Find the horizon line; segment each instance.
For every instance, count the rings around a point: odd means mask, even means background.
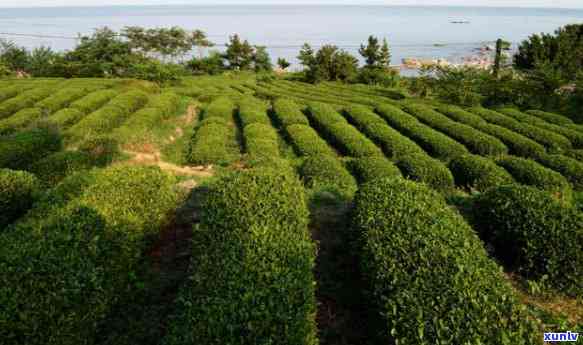
[[[312,6],[335,7],[369,7],[373,6],[382,7],[418,7],[459,8],[494,8],[517,9],[550,9],[573,10],[583,10],[583,7],[570,7],[536,6],[515,6],[496,5],[492,6],[488,5],[466,5],[460,4],[452,5],[430,4],[425,5],[417,4],[381,4],[377,3],[363,4],[343,4],[321,3],[307,3],[303,4],[287,3],[277,3],[273,4],[257,3],[224,3],[216,4],[208,3],[198,4],[176,3],[167,3],[165,4],[122,4],[100,5],[54,5],[32,6],[23,6],[17,7],[11,6],[5,7],[0,4],[0,9],[43,9],[66,8],[95,8],[118,7],[169,7],[178,6],[201,7],[243,6],[271,6],[275,7],[284,6]]]

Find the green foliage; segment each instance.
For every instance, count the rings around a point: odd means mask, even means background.
[[[557,114],[543,111],[539,110],[530,110],[526,112],[526,113],[540,118],[550,123],[551,123],[559,125],[569,125],[573,124],[573,121],[567,117]]]
[[[572,188],[566,178],[559,173],[545,167],[533,160],[509,156],[497,159],[496,163],[508,171],[518,183],[536,187],[541,190],[548,192],[558,198],[566,201],[570,201],[572,197]]]
[[[400,170],[391,162],[383,157],[365,157],[351,160],[348,163],[349,168],[360,184],[366,183],[376,179],[390,177],[402,177]]]
[[[208,40],[206,35],[202,30],[187,31],[179,27],[163,28],[152,28],[146,29],[141,27],[131,26],[126,26],[121,33],[129,41],[129,45],[132,51],[141,53],[147,56],[155,56],[170,57],[175,59],[183,56],[194,49],[194,47],[212,47],[214,44]]]
[[[293,175],[269,169],[263,169],[229,174],[212,184],[202,207],[203,211],[200,226],[195,228],[193,236],[192,277],[183,288],[177,301],[177,315],[172,321],[163,345],[212,344],[286,344],[317,345],[315,285],[313,273],[316,249],[310,238],[308,229],[309,215],[302,186]]]
[[[278,135],[274,128],[269,125],[258,123],[246,125],[243,130],[245,150],[248,155],[248,161],[251,166],[255,166],[267,164],[279,158],[279,150]]]
[[[108,102],[118,94],[118,92],[114,90],[102,90],[93,92],[78,100],[74,102],[70,105],[70,108],[79,110],[84,114],[88,114],[98,109]]]
[[[27,127],[30,124],[43,118],[45,114],[41,109],[37,108],[24,108],[11,116],[7,118],[0,120],[0,135],[5,135],[12,134]]]
[[[0,336],[7,345],[25,344],[61,345],[93,344],[99,324],[118,302],[132,292],[131,277],[149,241],[156,236],[166,221],[168,213],[176,207],[177,195],[174,187],[175,179],[156,168],[129,167],[114,167],[98,173],[94,182],[79,195],[38,222],[21,222],[8,232],[0,235],[0,284],[7,288],[0,298],[3,308],[0,312]],[[46,293],[56,290],[60,293]]]
[[[190,143],[190,150],[188,159],[190,163],[197,165],[202,165],[217,164],[222,165],[230,163],[234,159],[234,155],[229,149],[229,142],[231,138],[231,134],[232,130],[226,125],[215,122],[207,122],[202,124],[196,131]]]
[[[510,184],[514,182],[513,178],[506,170],[499,166],[493,161],[487,158],[474,155],[463,155],[452,160],[449,164],[449,168],[453,175],[457,186],[481,192],[502,185]]]
[[[48,114],[52,114],[57,111],[64,108],[69,107],[71,103],[78,99],[88,94],[91,90],[91,88],[68,87],[57,91],[48,97],[34,105],[35,107],[41,109],[44,113]]]
[[[132,64],[128,72],[128,76],[138,79],[150,81],[155,83],[161,86],[177,80],[181,77],[186,75],[186,71],[183,65],[171,63],[163,63],[157,60],[148,60],[141,63]]]
[[[475,200],[475,219],[485,238],[494,245],[496,255],[510,268],[516,271],[529,280],[547,280],[550,285],[564,293],[579,297],[583,291],[580,282],[583,266],[583,253],[581,249],[583,242],[583,215],[574,208],[565,206],[548,194],[527,186],[505,186],[489,191]]]
[[[219,97],[210,103],[205,110],[203,115],[205,119],[213,117],[220,117],[225,119],[228,121],[232,121],[235,108],[233,101],[227,97]]]
[[[75,172],[91,169],[95,165],[88,154],[76,151],[61,151],[50,155],[34,163],[30,166],[29,171],[35,174],[40,180],[45,187],[49,187],[54,186],[67,176]]]
[[[397,160],[396,164],[401,171],[403,176],[409,179],[426,184],[437,190],[446,191],[454,188],[454,178],[451,172],[445,164],[424,154],[417,153],[404,156]]]
[[[424,152],[417,144],[388,125],[382,118],[371,110],[363,106],[351,106],[345,109],[345,113],[348,118],[356,127],[370,138],[381,147],[385,154],[392,159],[397,159],[405,155]]]
[[[438,108],[440,112],[457,121],[473,127],[483,132],[498,138],[508,147],[510,153],[522,157],[533,158],[545,153],[545,148],[533,140],[504,127],[497,125],[488,123],[481,117],[456,106],[448,105],[440,105]]]
[[[0,62],[4,65],[10,70],[15,71],[21,71],[25,69],[28,62],[28,55],[26,49],[16,46],[14,42],[8,41],[0,38]]]
[[[351,81],[357,76],[358,70],[358,60],[349,53],[333,45],[324,45],[315,53],[309,44],[305,43],[299,54],[298,59],[305,68],[305,78],[307,82],[314,83],[325,81]]]
[[[87,155],[92,163],[97,166],[105,166],[110,164],[121,155],[121,151],[120,153],[119,143],[113,138],[106,134],[88,138],[79,144],[78,151],[83,154]]]
[[[409,114],[394,106],[386,104],[382,104],[377,107],[377,112],[394,128],[398,130],[403,134],[412,139],[421,147],[432,156],[447,161],[461,155],[468,153],[468,150],[462,145],[444,134],[437,131],[419,122],[416,118]]]
[[[323,103],[311,103],[308,108],[308,112],[316,127],[334,146],[339,148],[342,152],[351,157],[382,156],[382,151],[371,141],[354,127],[348,124],[346,120],[336,111],[328,105]]]
[[[243,128],[250,124],[257,123],[261,123],[270,126],[271,122],[267,113],[267,105],[259,101],[253,97],[246,97],[238,101],[238,111],[239,119]]]
[[[334,193],[343,198],[350,199],[352,198],[357,189],[357,183],[353,176],[351,175],[337,158],[330,156],[312,156],[305,159],[300,169],[300,175],[306,187],[314,191],[326,191]]]
[[[540,336],[522,308],[498,266],[488,256],[481,242],[471,228],[458,213],[448,206],[442,197],[425,186],[398,178],[387,178],[373,181],[363,186],[356,195],[352,222],[355,235],[354,245],[357,252],[366,294],[365,300],[370,307],[369,334],[379,343],[387,344],[392,343],[417,345],[445,343],[462,344],[541,344]]]
[[[226,50],[224,56],[228,63],[230,68],[236,70],[247,70],[252,68],[253,63],[254,49],[251,45],[247,40],[242,41],[238,34],[229,37],[229,43],[226,44]]]
[[[191,69],[195,74],[200,74],[217,75],[223,72],[226,68],[222,54],[213,50],[208,56],[198,58],[194,57],[186,64],[187,68]]]
[[[62,147],[62,142],[60,134],[52,128],[48,127],[39,127],[25,131],[19,132],[11,136],[0,137],[0,168],[5,168],[17,170],[25,170],[32,163],[44,157],[51,152],[59,151]]]
[[[301,124],[294,124],[296,125],[291,125],[286,128],[286,132],[296,152],[300,156],[328,156],[335,157],[336,153],[318,134],[314,129],[309,126]]]
[[[281,127],[285,128],[289,126],[297,124],[304,125],[309,125],[309,122],[305,115],[302,113],[298,104],[292,100],[283,98],[277,98],[273,103],[274,115]]]
[[[255,46],[254,49],[255,49],[254,53],[253,58],[254,71],[258,73],[261,72],[270,72],[274,69],[269,55],[265,46]]]
[[[426,124],[444,133],[463,144],[473,153],[481,155],[498,155],[508,153],[508,148],[498,139],[492,136],[483,133],[469,126],[456,122],[426,106],[419,104],[411,103],[404,105],[405,109]]]
[[[561,155],[542,155],[537,159],[539,163],[561,174],[572,184],[574,189],[578,191],[583,191],[583,163],[573,158],[568,157]]]
[[[278,67],[282,70],[286,70],[287,68],[291,66],[291,65],[286,59],[282,58],[278,58],[277,63]]]
[[[376,85],[388,88],[393,88],[398,86],[400,79],[399,74],[397,70],[393,69],[370,68],[364,67],[359,72],[358,77],[358,81],[363,84]]]
[[[32,174],[22,171],[18,171],[7,169],[0,169],[0,231],[25,213],[32,205],[39,193],[40,185],[39,180]]]
[[[74,108],[66,108],[58,111],[52,115],[47,119],[48,122],[62,129],[65,129],[75,124],[81,120],[86,114],[79,110]]]
[[[5,118],[23,109],[33,107],[35,103],[47,97],[54,92],[54,88],[44,86],[40,88],[36,88],[24,91],[17,96],[9,99],[5,101],[0,104],[0,119]]]

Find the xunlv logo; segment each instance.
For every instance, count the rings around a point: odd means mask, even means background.
[[[569,331],[570,332],[562,333],[544,333],[544,341],[557,342],[573,342],[577,341],[579,334],[577,333],[573,333]]]

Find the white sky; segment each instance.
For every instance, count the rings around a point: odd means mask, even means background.
[[[153,5],[176,4],[190,4],[194,5],[201,4],[270,4],[274,5],[287,3],[288,4],[374,4],[397,5],[452,5],[477,6],[553,7],[576,8],[583,8],[583,0],[360,0],[290,0],[178,0],[0,0],[0,7],[28,7],[51,6],[100,6],[107,5]]]

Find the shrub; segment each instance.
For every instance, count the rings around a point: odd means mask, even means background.
[[[5,135],[12,134],[16,132],[25,128],[30,124],[37,120],[41,119],[45,115],[40,109],[36,108],[26,108],[19,111],[13,115],[7,118],[0,120],[0,135]]]
[[[386,178],[373,181],[363,186],[355,196],[355,208],[352,214],[352,224],[356,238],[354,242],[365,288],[365,299],[370,307],[369,333],[378,338],[377,343],[392,344],[433,344],[444,343],[461,344],[465,342],[485,344],[540,344],[538,333],[523,310],[498,266],[488,256],[480,240],[459,214],[447,205],[442,197],[425,186],[398,178]]]
[[[279,145],[277,132],[269,125],[258,123],[254,123],[244,127],[243,133],[245,144],[245,150],[248,155],[248,161],[252,166],[264,163],[268,163],[273,160],[279,158]]]
[[[347,123],[346,119],[339,114],[331,105],[325,103],[313,102],[308,103],[308,112],[310,116],[313,121],[320,129],[324,129],[334,124],[341,123]]]
[[[540,189],[551,193],[557,197],[570,202],[572,195],[572,189],[568,181],[559,173],[547,168],[532,160],[517,157],[507,156],[498,159],[496,163],[508,171],[518,183],[536,187]]]
[[[229,143],[231,135],[231,129],[223,124],[215,123],[205,123],[198,128],[193,137],[190,145],[189,162],[196,165],[202,165],[217,164],[222,165],[230,163],[234,158],[233,154],[229,149]]]
[[[131,114],[145,105],[148,100],[148,95],[142,91],[134,90],[120,95],[111,100],[106,106],[88,115],[68,130],[67,134],[71,136],[74,140],[79,140],[85,137],[100,135],[108,132],[120,126]]]
[[[568,157],[574,158],[580,162],[583,162],[583,150],[570,150],[565,153]]]
[[[157,109],[161,114],[161,119],[168,119],[172,115],[177,112],[182,98],[173,92],[163,92],[162,94],[155,96],[151,98],[146,107],[151,108]]]
[[[113,98],[118,95],[118,91],[112,90],[102,90],[93,92],[72,103],[70,106],[70,108],[78,110],[84,114],[88,114],[95,111],[111,100]]]
[[[267,106],[256,99],[252,97],[246,97],[239,102],[239,106],[238,113],[241,125],[244,129],[247,125],[258,123],[267,125],[271,126],[271,122],[267,113]]]
[[[544,120],[547,122],[559,125],[570,125],[574,124],[572,120],[567,117],[561,115],[548,112],[546,112],[538,110],[530,110],[525,113],[535,116]]]
[[[348,164],[349,168],[357,179],[359,183],[366,183],[378,178],[393,177],[402,177],[400,170],[391,162],[383,157],[365,157],[351,160]]]
[[[67,107],[74,101],[86,95],[91,89],[87,88],[71,87],[67,87],[55,92],[55,93],[50,96],[39,102],[34,106],[40,109],[47,114],[51,114],[63,108]]]
[[[538,127],[547,130],[551,132],[556,133],[565,137],[571,142],[574,148],[583,148],[583,134],[578,130],[574,128],[566,128],[565,125],[558,125],[542,122],[535,125]]]
[[[167,214],[176,207],[177,197],[174,187],[176,180],[155,167],[114,167],[98,173],[94,184],[86,188],[81,195],[51,213],[49,217],[37,223],[18,223],[11,231],[0,235],[0,285],[7,288],[0,296],[0,303],[3,307],[0,317],[0,336],[7,345],[25,344],[62,345],[90,344],[95,337],[98,325],[120,300],[127,298],[132,291],[131,277],[150,239],[156,236],[166,221]]]
[[[377,107],[377,111],[390,125],[398,130],[403,134],[412,139],[420,146],[432,156],[444,161],[448,161],[460,155],[468,153],[467,149],[462,145],[444,134],[437,131],[421,123],[411,115],[394,106],[384,104]]]
[[[345,114],[354,125],[381,147],[385,154],[393,159],[397,159],[405,155],[424,152],[415,142],[404,136],[394,129],[387,125],[385,121],[371,110],[363,106],[352,106],[345,109]]]
[[[334,193],[343,198],[350,199],[352,198],[357,189],[357,184],[355,179],[346,169],[339,160],[334,157],[328,156],[313,156],[305,159],[300,169],[300,175],[306,187],[315,191],[329,191]]]
[[[401,157],[396,163],[396,164],[405,178],[424,183],[437,190],[448,190],[454,188],[454,178],[451,172],[445,164],[424,154],[412,154],[410,155]]]
[[[322,155],[335,157],[336,155],[335,151],[328,145],[326,141],[322,139],[314,129],[308,126],[300,124],[291,125],[286,128],[287,133],[297,154],[300,156],[322,156]]]
[[[233,101],[226,97],[219,97],[211,102],[207,107],[203,115],[205,119],[207,118],[216,117],[223,118],[229,121],[232,121],[233,112],[235,108]]]
[[[25,170],[30,164],[52,152],[59,151],[62,147],[62,142],[61,137],[57,131],[49,127],[39,127],[17,133],[11,136],[4,137],[0,137],[0,168],[7,168],[17,170]]]
[[[308,229],[309,215],[301,184],[294,176],[269,169],[262,169],[230,174],[213,183],[202,207],[205,211],[202,215],[200,226],[195,229],[193,237],[192,277],[181,291],[177,303],[177,314],[172,323],[163,345],[210,344],[285,344],[314,345],[318,343],[315,319],[316,309],[314,273],[315,247],[310,238]]]
[[[8,99],[12,98],[16,96],[20,93],[24,91],[24,90],[23,86],[19,85],[12,85],[14,86],[6,87],[0,89],[0,102],[2,102]]]
[[[110,164],[119,157],[120,153],[119,142],[115,139],[106,135],[99,135],[101,136],[91,137],[85,140],[79,145],[78,150],[81,153],[87,155],[91,162],[96,166],[105,166]]]
[[[583,272],[583,253],[580,248],[583,243],[583,215],[574,208],[567,207],[546,193],[529,186],[505,186],[489,191],[476,199],[474,209],[476,222],[486,239],[493,244],[497,255],[505,264],[529,280],[538,280],[545,278],[551,286],[571,295],[581,295],[583,290],[579,280]]]
[[[35,176],[29,173],[21,171],[16,171],[8,169],[0,169],[0,229],[3,229],[26,212],[32,205],[39,192],[39,181]]]
[[[28,169],[38,177],[44,186],[49,187],[55,185],[68,175],[83,170],[87,170],[96,165],[93,161],[91,156],[85,152],[73,151],[60,151],[52,154],[32,164]]]
[[[48,118],[49,122],[60,128],[65,129],[75,124],[83,118],[86,114],[79,110],[74,108],[67,108],[60,110],[55,113]]]
[[[273,107],[274,115],[282,127],[285,128],[289,126],[297,124],[304,125],[309,125],[309,122],[305,115],[301,112],[300,107],[293,100],[280,98],[273,101]]]
[[[465,155],[456,158],[449,163],[449,168],[453,175],[457,186],[476,190],[482,192],[497,186],[513,183],[513,178],[506,170],[500,167],[493,161],[487,158],[474,155]]]
[[[545,148],[535,141],[513,131],[501,126],[487,123],[484,119],[457,106],[445,105],[440,105],[438,108],[440,112],[455,120],[475,128],[499,139],[508,147],[510,153],[522,157],[533,158],[545,153]]]
[[[583,163],[575,159],[560,155],[545,155],[538,158],[538,162],[547,167],[559,173],[565,177],[573,186],[575,190],[583,191]]]
[[[539,128],[535,126],[519,122],[505,115],[491,110],[479,107],[475,107],[470,109],[471,112],[480,116],[486,120],[487,122],[502,126],[521,134],[539,143],[551,150],[566,150],[571,148],[571,142],[564,136]]]
[[[498,155],[508,153],[508,148],[498,139],[492,136],[488,135],[469,126],[456,122],[426,106],[419,104],[412,103],[405,105],[405,109],[426,124],[444,133],[463,144],[473,153],[481,155]]]
[[[47,97],[54,92],[54,88],[48,87],[42,87],[28,90],[22,93],[15,97],[1,103],[0,106],[0,119],[7,117],[23,109],[33,107],[35,103]]]

